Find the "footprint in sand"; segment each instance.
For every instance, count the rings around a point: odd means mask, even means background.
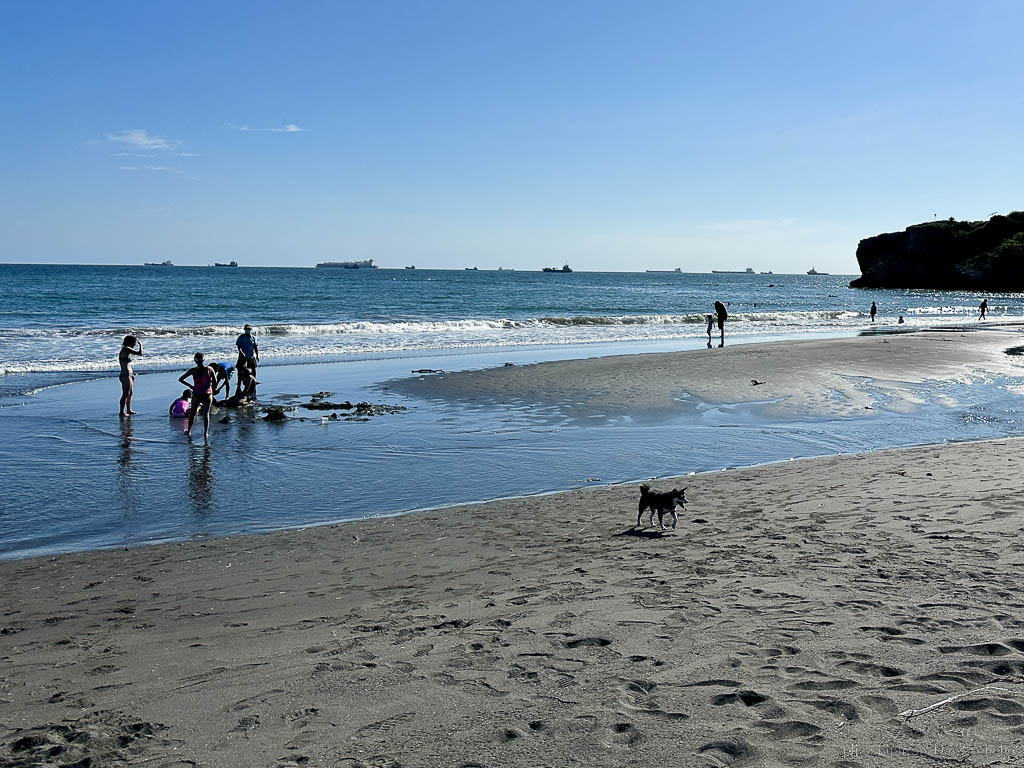
[[[612,725],[610,729],[611,732],[608,738],[609,745],[631,748],[634,747],[641,741],[642,737],[639,731],[633,724],[626,722],[620,722]]]
[[[712,741],[705,744],[698,749],[698,754],[706,754],[721,763],[727,764],[744,764],[753,763],[757,757],[757,751],[745,740],[738,736],[730,736],[725,738]]]
[[[583,637],[567,641],[564,644],[566,648],[573,649],[583,647],[604,647],[610,645],[611,641],[602,637]]]
[[[945,654],[961,652],[979,656],[1002,656],[1009,655],[1013,653],[1011,649],[1000,643],[991,642],[965,646],[943,646],[939,647],[939,652]],[[1022,641],[1014,641],[1019,643]]]
[[[731,704],[741,704],[746,707],[756,706],[768,700],[770,698],[751,690],[741,690],[733,693],[720,694],[712,698],[711,703],[715,706],[721,706]]]
[[[848,722],[860,721],[860,717],[856,707],[848,702],[833,698],[822,698],[813,700],[804,700],[803,703],[836,717],[841,717]]]

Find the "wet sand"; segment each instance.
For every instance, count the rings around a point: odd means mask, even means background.
[[[1024,761],[1024,548],[1020,535],[1024,440],[997,440],[815,459],[652,482],[657,490],[685,484],[690,502],[677,530],[636,529],[636,484],[599,487],[311,529],[0,562],[0,765],[364,767],[427,766],[907,766],[1015,764]],[[824,408],[845,401],[814,389],[861,374],[891,381],[999,372],[1011,334],[969,334],[969,343],[921,334],[745,350],[740,347],[659,358],[590,360],[432,378],[425,382],[482,382],[531,372],[564,391],[596,392],[602,406],[627,406],[634,398],[666,408],[679,391],[697,391],[704,376],[731,371],[756,390],[796,379],[801,384],[780,393]],[[386,477],[366,484],[365,514],[387,490]],[[734,398],[744,384],[719,377],[718,396]],[[666,385],[657,373],[672,363],[689,376]],[[630,388],[637,372],[646,380],[649,402]],[[748,373],[740,361],[760,359],[765,367]],[[542,386],[510,388],[520,398]]]
[[[996,441],[809,460],[686,478],[691,503],[676,531],[635,530],[636,486],[606,487],[300,531],[1,563],[3,598],[0,622],[0,763],[7,766],[75,765],[220,766],[824,765],[859,766],[931,766],[954,757],[969,766],[1024,760],[1024,633],[1019,503],[1024,441]],[[908,720],[897,715],[992,685]]]
[[[664,416],[687,406],[688,398],[709,403],[762,403],[763,414],[774,419],[806,416],[853,416],[873,407],[881,395],[891,410],[908,410],[920,402],[909,386],[927,380],[968,380],[979,375],[1011,373],[1020,376],[1022,369],[1004,350],[1021,344],[1021,333],[1008,330],[962,330],[880,334],[839,339],[805,340],[764,344],[740,344],[706,350],[628,355],[561,361],[419,377],[392,382],[391,389],[405,394],[451,401],[555,405],[572,416],[592,413]]]

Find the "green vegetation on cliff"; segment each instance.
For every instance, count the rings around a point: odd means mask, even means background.
[[[912,225],[902,232],[887,233],[864,239],[860,242],[856,254],[863,275],[849,283],[852,288],[901,288],[974,289],[997,292],[1024,291],[1024,212],[1017,211],[1005,216],[997,215],[986,221],[957,221],[952,219]]]

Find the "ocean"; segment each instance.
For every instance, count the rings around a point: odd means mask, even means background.
[[[861,291],[847,288],[851,276],[482,271],[0,265],[0,444],[0,466],[7,492],[0,508],[0,558],[285,528],[501,497],[556,491],[596,482],[619,482],[806,456],[926,442],[1017,434],[1021,424],[1005,382],[959,394],[963,409],[924,406],[914,414],[892,414],[880,419],[775,424],[740,419],[720,410],[714,419],[641,426],[619,420],[579,426],[508,409],[429,405],[388,394],[386,382],[423,368],[459,369],[628,352],[698,348],[706,342],[705,319],[716,299],[729,304],[728,343],[857,334],[871,327],[867,314],[873,300],[880,310],[874,328],[949,327],[975,321],[980,295],[932,291]],[[186,441],[165,411],[181,388],[176,380],[199,350],[211,361],[235,359],[233,341],[246,321],[255,327],[261,355],[260,401],[291,407],[313,391],[335,391],[334,399],[402,405],[407,412],[323,425],[318,413],[282,426],[242,420],[215,424],[210,445]],[[136,363],[136,418],[118,421],[117,352],[124,334],[139,336],[147,354]],[[1024,294],[989,296],[990,322],[1024,323]]]

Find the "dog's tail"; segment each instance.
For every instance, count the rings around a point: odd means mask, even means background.
[[[638,511],[642,513],[646,507],[646,498],[650,491],[650,487],[645,484],[640,484],[640,498],[638,506]]]

